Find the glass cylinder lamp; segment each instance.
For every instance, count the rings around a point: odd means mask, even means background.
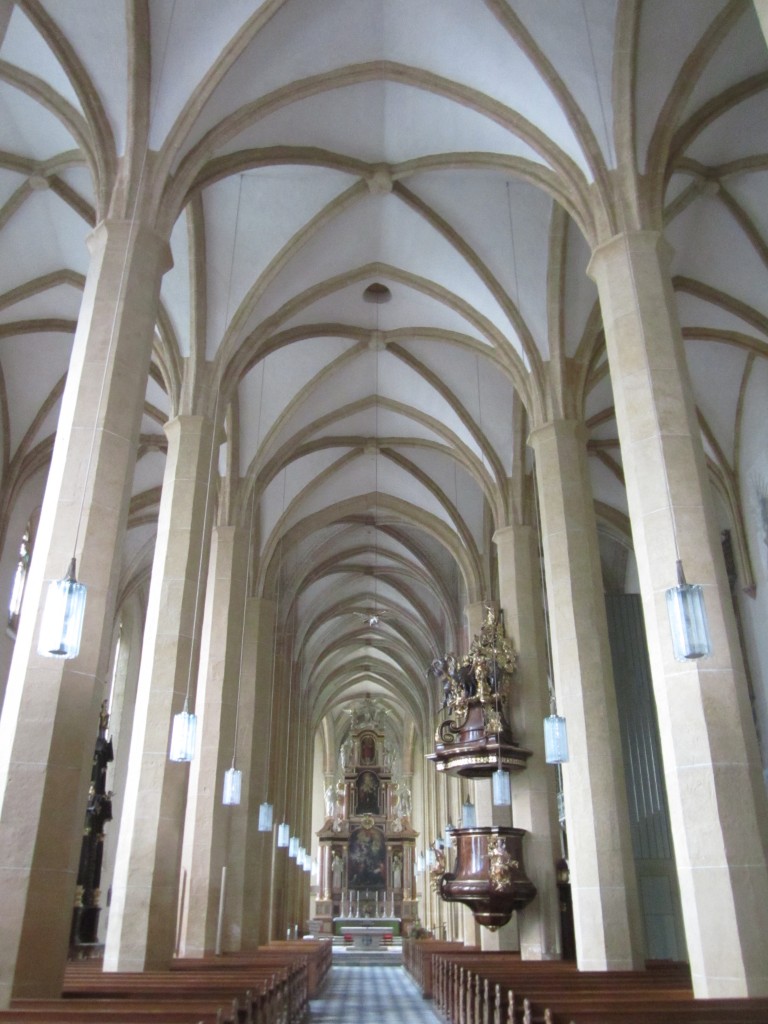
[[[462,828],[474,828],[476,825],[476,808],[468,796],[462,806]]]
[[[265,802],[260,805],[259,813],[258,828],[258,832],[271,832],[273,825],[273,806],[267,802]]]
[[[700,585],[686,583],[681,561],[677,560],[678,585],[666,590],[666,601],[672,636],[674,657],[679,661],[696,660],[711,654],[711,643],[703,591]]]
[[[183,711],[174,716],[170,743],[169,760],[176,762],[191,762],[194,758],[196,747],[197,717],[194,713],[190,713],[188,709],[188,698],[185,697]]]
[[[297,857],[299,848],[299,840],[297,836],[290,836],[288,847],[289,857],[294,859]]]
[[[277,832],[277,847],[281,848],[285,848],[289,847],[290,839],[290,828],[289,823],[283,822],[279,824]]]
[[[67,573],[63,579],[51,581],[47,592],[38,641],[38,653],[44,656],[65,659],[75,658],[79,653],[82,631],[87,588],[76,580],[76,559],[72,557]]]
[[[502,806],[507,807],[511,805],[511,797],[509,773],[501,768],[499,768],[493,773],[492,780],[492,802],[494,806]]]
[[[544,719],[545,762],[549,764],[560,764],[569,761],[569,754],[566,723],[565,718],[554,713]]]
[[[240,804],[241,800],[242,776],[242,772],[235,768],[234,764],[224,773],[223,794],[222,801],[224,805],[231,806],[236,806]]]
[[[450,821],[446,825],[444,831],[444,848],[447,850],[453,848],[453,829],[454,827]]]

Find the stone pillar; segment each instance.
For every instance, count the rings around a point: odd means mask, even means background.
[[[695,992],[702,997],[768,994],[768,963],[765,956],[765,936],[768,932],[768,814],[744,668],[712,505],[711,494],[667,263],[666,244],[657,233],[648,231],[616,237],[595,251],[590,268],[599,290],[648,641],[684,921]],[[713,647],[712,657],[682,664],[674,660],[664,592],[676,583],[675,561],[680,554],[688,580],[703,585]]]
[[[512,817],[514,826],[528,830],[524,843],[525,869],[537,888],[537,900],[518,915],[522,959],[554,959],[560,954],[559,899],[555,876],[555,865],[560,856],[560,840],[556,809],[556,776],[554,767],[544,763],[543,718],[549,714],[546,644],[538,550],[536,534],[530,526],[517,524],[497,531],[494,538],[498,553],[499,594],[506,630],[518,653],[517,669],[512,683],[511,722],[513,733],[523,747],[533,752],[525,770],[512,775]]]
[[[198,753],[190,767],[182,856],[182,872],[186,880],[186,898],[181,919],[180,954],[197,958],[215,951],[223,868],[227,868],[222,939],[223,951],[239,950],[241,937],[243,870],[245,857],[244,828],[249,796],[250,760],[243,757],[243,746],[235,735],[236,720],[239,736],[250,730],[249,716],[253,713],[252,679],[240,679],[240,668],[248,548],[246,532],[232,526],[220,526],[213,530],[202,637],[196,703],[198,718]],[[241,805],[224,807],[222,800],[224,773],[231,767],[233,755],[242,774]]]
[[[66,958],[95,727],[109,660],[117,580],[140,427],[161,278],[169,263],[167,244],[143,226],[107,220],[90,235],[91,257],[73,348],[0,725],[0,903],[3,919],[0,947],[0,1007],[14,997],[58,997]],[[73,553],[77,558],[78,577],[88,588],[83,637],[78,659],[64,661],[42,657],[35,653],[47,581],[63,577]]]
[[[109,823],[105,840],[101,885],[102,891],[102,912],[99,919],[99,939],[103,942],[108,927],[109,909],[106,898],[107,892],[111,890],[122,809],[122,798],[124,793],[135,708],[142,640],[145,621],[144,609],[140,594],[137,590],[120,608],[121,632],[118,654],[114,668],[112,701],[109,725],[109,731],[113,741],[115,759],[109,770],[107,788],[113,792],[112,804],[113,821]]]
[[[530,439],[535,455],[558,712],[566,716],[571,760],[563,766],[563,777],[578,963],[580,969],[603,970],[641,968],[643,961],[642,935],[628,816],[624,773],[592,495],[588,478],[585,429],[579,422],[557,420],[535,430]]]
[[[482,600],[466,605],[464,611],[467,632],[466,641],[466,650],[460,653],[466,653],[475,635],[479,633],[484,621],[486,604]]]
[[[168,752],[172,716],[182,710],[194,659],[195,631],[200,628],[202,616],[197,614],[200,574],[206,574],[208,540],[204,535],[211,455],[212,424],[201,416],[182,416],[167,423],[168,451],[162,494],[136,704],[136,711],[113,886],[112,904],[104,960],[105,971],[136,971],[167,966],[175,948],[181,848],[189,765],[169,761]],[[194,687],[190,694],[190,712],[194,707]],[[182,899],[186,898],[187,879],[182,885]]]

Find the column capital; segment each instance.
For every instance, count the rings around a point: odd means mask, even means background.
[[[517,533],[521,526],[517,524],[511,524],[499,528],[493,533],[492,538],[493,543],[498,547],[507,542],[514,539],[517,535]]]
[[[571,438],[582,441],[585,445],[588,435],[586,426],[583,421],[570,419],[554,419],[532,429],[528,437],[528,443],[536,452],[538,448],[552,438],[562,439]]]
[[[200,436],[205,432],[206,426],[210,429],[212,426],[211,421],[207,417],[199,415],[189,415],[181,414],[170,419],[163,425],[163,429],[169,441],[178,440],[182,434]]]
[[[91,256],[111,240],[117,245],[127,246],[131,244],[155,250],[152,254],[157,261],[163,275],[173,266],[173,262],[169,240],[155,230],[153,226],[137,221],[107,218],[99,222],[85,239]]]
[[[674,250],[660,230],[641,229],[623,232],[612,237],[594,247],[587,269],[588,276],[595,282],[604,264],[620,255],[625,256],[629,254],[639,256],[654,253],[668,269]]]

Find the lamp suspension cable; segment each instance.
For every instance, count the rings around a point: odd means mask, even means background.
[[[380,351],[379,304],[376,302],[375,315],[376,326],[373,338],[374,372],[374,434],[373,443],[374,465],[374,489],[373,534],[374,557],[373,564],[373,613],[367,620],[369,627],[375,627],[379,624],[380,618],[378,607],[378,571],[379,471],[379,369]]]
[[[304,692],[301,685],[302,671],[302,666],[300,661],[296,667],[296,676],[298,680],[299,692],[299,712],[296,718],[299,727],[296,743],[296,773],[294,777],[296,781],[296,799],[298,804],[300,796],[305,796],[306,788],[299,781],[302,776],[299,771],[299,766],[301,762],[301,714],[304,703]],[[304,868],[307,852],[301,842],[302,826],[297,826],[297,838],[298,848],[296,856],[296,862],[299,867]],[[303,805],[303,798],[301,804]]]
[[[294,792],[296,803],[298,803],[299,791],[298,783],[299,777],[299,761],[300,745],[299,741],[301,728],[301,714],[303,699],[300,674],[298,674],[298,685],[299,689],[298,698],[298,710],[297,714],[298,730],[293,730],[296,750],[295,770],[294,777]],[[301,840],[300,836],[301,828],[297,824],[296,834],[291,835],[289,843],[289,856],[298,860],[299,852],[301,848]],[[293,665],[292,664],[291,675],[291,691],[293,690],[295,677]],[[290,717],[289,719],[289,729],[290,727]]]
[[[272,695],[274,701],[275,677],[275,670],[277,658],[277,647],[280,597],[282,573],[282,561],[284,537],[285,533],[281,532],[278,549],[277,581],[276,586],[275,619],[273,633],[272,684]],[[280,848],[290,848],[290,825],[287,820],[287,771],[284,776],[283,799],[282,803],[283,819],[277,829],[276,845]],[[283,468],[283,496],[282,500],[281,527],[285,509],[285,504],[287,473],[287,468]],[[290,729],[292,698],[292,688],[289,684],[288,698],[288,713],[286,719],[286,728]]]
[[[273,828],[273,818],[274,810],[273,806],[269,801],[271,748],[275,691],[276,630],[273,630],[273,653],[270,676],[269,713],[264,778],[264,799],[259,807],[258,826],[258,831],[262,833],[271,833]],[[260,449],[265,378],[266,368],[266,358],[262,358],[261,363],[261,371],[259,405],[259,416],[257,433],[256,456],[258,461]],[[280,567],[282,552],[282,537],[281,537],[279,554],[278,571],[278,603],[279,605]],[[255,502],[255,480],[254,478],[253,493]],[[253,535],[253,520],[252,518],[251,535]]]
[[[544,568],[542,525],[538,492],[538,477],[536,461],[534,455],[533,472],[534,499],[537,527],[537,552],[540,574],[542,610],[544,621],[545,641],[547,665],[547,682],[550,704],[550,714],[544,720],[545,763],[556,765],[557,777],[557,797],[558,819],[562,829],[565,830],[565,811],[562,768],[562,764],[569,761],[569,752],[566,719],[557,713],[557,709],[546,582]]]
[[[121,309],[126,284],[128,263],[137,230],[139,202],[141,198],[147,163],[148,145],[145,144],[135,188],[123,261],[115,299],[89,450],[84,477],[71,559],[64,577],[49,583],[40,624],[37,653],[43,656],[69,660],[78,656],[81,642],[87,591],[87,586],[77,581],[77,552],[86,499],[88,481],[90,476],[108,374],[116,337],[118,316]],[[151,126],[160,93],[175,7],[174,0],[169,21],[169,25],[158,74],[158,86],[153,108],[147,121]]]
[[[217,386],[214,407],[211,444],[201,542],[191,642],[187,685],[182,713],[174,715],[169,755],[170,760],[178,762],[189,762],[194,758],[196,747],[197,716],[189,711],[189,701],[197,623],[199,611],[202,570],[207,534],[207,527],[211,488],[215,459],[218,449],[216,442],[218,431],[218,412],[221,387]],[[222,335],[226,330],[228,324],[237,241],[243,178],[241,173],[238,188],[238,194],[231,251]]]
[[[673,506],[661,425],[659,423],[658,432],[660,458],[669,512],[675,557],[676,584],[666,589],[665,593],[667,612],[671,634],[674,659],[681,662],[694,661],[712,654],[712,647],[703,588],[700,584],[689,584],[686,579],[681,558],[675,511]],[[653,382],[645,337],[645,328],[642,317],[638,316],[646,354],[646,371],[649,389],[649,402],[653,392]],[[630,273],[635,297],[638,293],[633,261],[629,259]]]
[[[712,645],[704,597],[704,591],[701,585],[687,583],[680,552],[675,511],[673,507],[661,426],[659,421],[658,428],[659,448],[666,495],[670,516],[675,558],[676,585],[666,589],[665,594],[668,619],[670,627],[674,659],[681,662],[697,660],[712,654]],[[654,391],[644,318],[638,312],[637,319],[646,356],[646,374],[648,381],[650,403]],[[633,259],[627,255],[636,310],[639,306],[637,284]],[[624,238],[628,233],[624,212],[620,209]],[[589,28],[585,10],[584,15],[589,36]],[[602,98],[598,84],[598,95]]]
[[[506,190],[507,207],[510,236],[510,240],[513,276],[515,289],[515,305],[519,313],[520,292],[517,266],[515,240],[513,223],[511,193],[510,188],[510,182],[508,179],[505,184]]]
[[[206,544],[208,517],[212,479],[217,449],[216,443],[219,401],[219,390],[217,389],[213,415],[210,453],[198,566],[195,599],[186,688],[183,709],[174,716],[169,751],[169,760],[176,762],[191,762],[194,758],[196,750],[197,716],[189,710],[189,703],[199,611],[204,555]]]
[[[504,770],[502,760],[500,735],[498,738],[497,767],[492,776],[492,803],[496,806],[511,806],[511,798],[509,774]],[[476,355],[476,385],[478,412],[479,446],[480,447],[482,467],[485,471],[485,450],[481,390],[479,355]],[[494,688],[496,692],[496,700],[498,706],[498,688],[496,674],[496,637],[494,633]]]
[[[493,669],[494,675],[494,692],[500,732],[497,738],[497,770],[493,773],[492,784],[492,802],[494,806],[507,807],[511,806],[511,790],[509,773],[503,769],[501,742],[501,702],[497,672],[497,660],[496,633],[494,633],[494,649],[493,653],[494,659]],[[501,622],[501,611],[499,617]]]
[[[237,806],[241,801],[242,779],[242,771],[236,768],[236,759],[240,705],[241,684],[243,672],[244,650],[248,601],[250,594],[252,558],[253,523],[254,519],[255,491],[251,490],[251,506],[249,520],[249,530],[245,586],[243,600],[240,651],[232,759],[230,768],[226,771],[224,777],[222,801],[224,805]]]

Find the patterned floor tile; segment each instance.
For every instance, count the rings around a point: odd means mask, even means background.
[[[431,1008],[431,1003],[424,1000],[418,988],[402,967],[384,966],[342,966],[334,964],[320,998],[312,1001],[309,1018],[311,1024],[364,1024],[435,1024],[441,1020]]]

